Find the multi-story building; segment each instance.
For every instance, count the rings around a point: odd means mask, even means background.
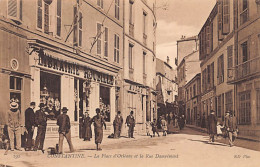
[[[237,3],[234,3],[234,15],[233,19],[234,31],[234,38],[235,42],[234,49],[234,54],[229,57],[231,63],[228,67],[228,83],[234,85],[235,89],[235,105],[234,112],[237,117],[239,126],[240,135],[253,136],[260,136],[260,79],[260,36],[260,0],[238,0]]]
[[[119,105],[119,91],[122,85],[120,85],[120,74],[122,70],[123,62],[123,0],[108,1],[102,0],[90,0],[86,1],[80,0],[67,1],[57,0],[33,0],[29,1],[15,0],[4,0],[0,2],[0,53],[0,67],[1,71],[0,76],[0,88],[1,96],[0,109],[1,121],[6,122],[5,115],[9,109],[9,102],[11,98],[18,99],[22,113],[29,105],[30,101],[35,101],[37,105],[42,102],[46,105],[46,109],[49,113],[50,117],[47,128],[47,136],[52,135],[57,136],[57,128],[55,118],[59,113],[60,107],[67,107],[69,110],[68,115],[70,116],[73,136],[80,136],[80,129],[82,121],[83,113],[88,110],[90,116],[94,116],[96,108],[100,107],[108,125],[110,128]]]
[[[122,108],[124,118],[129,115],[130,111],[134,111],[134,115],[136,120],[136,125],[135,130],[138,132],[143,132],[145,129],[145,125],[146,121],[151,121],[152,115],[156,113],[156,103],[155,80],[156,70],[155,72],[156,60],[155,50],[156,38],[156,25],[155,4],[155,0],[140,0],[138,1],[130,0],[128,1],[123,1],[124,19],[124,41],[123,48],[124,46],[123,71],[123,77]],[[122,133],[126,132],[124,128]]]
[[[200,46],[201,73],[201,105],[202,112],[206,114],[206,117],[210,113],[210,109],[216,111],[216,115],[220,121],[224,121],[224,115],[225,111],[234,109],[234,86],[227,84],[228,76],[228,68],[231,67],[233,62],[231,58],[232,58],[234,51],[234,27],[233,23],[234,9],[233,7],[234,5],[233,1],[225,0],[223,1],[221,0],[216,3],[210,14],[202,28],[199,34]]]
[[[200,119],[202,115],[201,110],[201,74],[199,73],[193,77],[185,86],[185,95],[186,101],[185,99],[186,112],[185,110],[186,120],[187,124],[191,124],[195,125],[200,126]]]
[[[157,103],[158,111],[157,116],[168,113],[169,112],[178,112],[172,110],[176,109],[175,103],[174,103],[176,99],[178,89],[176,79],[177,78],[176,74],[176,70],[173,69],[169,64],[169,58],[168,56],[167,62],[165,62],[157,58],[156,61],[156,83],[157,99]]]
[[[196,74],[200,72],[200,64],[198,46],[199,41],[197,37],[195,36],[196,37],[182,38],[181,40],[177,41],[177,64],[178,64],[177,68],[178,88],[178,100],[179,108],[180,112],[185,113],[185,91],[184,87]]]

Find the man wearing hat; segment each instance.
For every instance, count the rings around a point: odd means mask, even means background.
[[[214,110],[212,110],[211,109],[210,114],[208,117],[208,131],[210,139],[209,138],[209,143],[214,142],[214,137],[217,133],[217,118],[216,118]]]
[[[26,135],[26,146],[25,150],[28,151],[30,151],[32,147],[32,140],[34,129],[35,119],[35,115],[34,111],[35,107],[35,102],[31,102],[30,105],[30,107],[25,110],[25,119]]]
[[[67,111],[68,111],[67,107],[63,107],[62,110],[63,114],[59,115],[57,119],[57,124],[59,127],[59,131],[58,129],[59,135],[59,148],[58,152],[61,154],[63,151],[63,143],[64,137],[65,137],[69,145],[70,151],[71,152],[75,151],[74,150],[71,139],[71,132],[70,127],[71,129],[70,123],[70,119],[68,115],[67,116]]]
[[[89,116],[88,112],[86,110],[85,115],[83,121],[83,128],[82,132],[83,130],[83,135],[84,141],[90,141],[90,138],[92,138],[92,134],[91,125],[92,122],[90,121],[92,121],[90,117]]]
[[[106,130],[106,124],[103,117],[102,117],[100,113],[100,109],[98,108],[97,107],[96,112],[97,115],[92,118],[92,122],[94,123],[95,141],[97,148],[95,149],[99,150],[103,150],[100,147],[101,141],[102,143],[103,135],[103,124]]]
[[[130,115],[128,115],[126,119],[126,123],[129,128],[128,130],[128,134],[129,138],[134,138],[133,135],[135,124],[135,120],[133,114],[133,110],[132,112],[131,110]]]
[[[237,124],[237,120],[235,116],[233,115],[232,111],[228,111],[226,112],[225,121],[225,126],[228,134],[229,140],[229,144],[231,148],[234,144],[234,142],[237,136],[238,129]]]
[[[21,116],[20,111],[18,107],[19,107],[19,105],[15,99],[11,99],[10,106],[10,110],[8,112],[8,134],[10,139],[10,143],[11,151],[14,151],[14,140],[16,137],[16,149],[20,151],[22,151],[21,148],[21,129],[20,131],[21,125]]]
[[[40,109],[36,111],[35,116],[35,126],[38,127],[36,139],[34,147],[34,151],[41,150],[44,154],[44,150],[43,149],[45,137],[47,124],[47,116],[45,111],[45,107],[44,103],[40,103],[39,105]]]
[[[113,123],[114,129],[114,138],[119,138],[120,137],[121,129],[123,123],[123,119],[121,115],[121,113],[122,112],[118,111],[114,121]]]

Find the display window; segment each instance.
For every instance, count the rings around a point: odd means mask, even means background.
[[[41,71],[40,74],[40,102],[44,104],[45,106],[45,112],[48,112],[48,119],[54,120],[57,118],[60,113],[61,106],[60,99],[60,77],[61,76],[50,73]]]
[[[101,112],[101,115],[103,115],[106,122],[110,122],[111,120],[111,115],[110,100],[110,88],[102,86],[100,86],[100,97],[99,101],[100,99],[99,103]]]

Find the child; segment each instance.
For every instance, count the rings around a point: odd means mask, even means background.
[[[217,125],[217,139],[221,134],[222,136],[222,130],[224,127],[218,120]]]
[[[8,135],[7,125],[6,124],[2,130],[4,131],[1,132],[0,130],[0,141],[3,145],[6,150],[4,154],[5,155],[7,155],[8,151],[10,147],[10,141]]]
[[[153,137],[152,136],[150,133],[150,122],[146,122],[146,132],[147,136]]]
[[[151,122],[152,129],[153,133],[153,137],[155,137],[155,133],[157,133],[158,137],[160,137],[157,126],[157,122],[156,119],[153,119],[153,122]]]

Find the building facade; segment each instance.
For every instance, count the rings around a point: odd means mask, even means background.
[[[185,100],[186,102],[185,93],[185,86],[196,74],[200,72],[200,64],[198,47],[199,41],[197,36],[194,37],[184,38],[178,41],[177,42],[177,57],[178,55],[177,64],[178,64],[177,68],[178,88],[178,100],[179,108],[180,112],[185,113]]]
[[[169,58],[167,63],[157,58],[156,61],[156,82],[157,102],[157,116],[164,115],[170,112],[177,112],[176,107],[177,109],[177,106],[175,102],[178,94],[178,88],[176,79],[177,77],[176,72],[169,64]]]
[[[259,54],[260,52],[260,29],[259,31],[260,23],[260,0],[238,0],[234,5],[234,34],[235,45],[234,46],[235,49],[233,57],[229,58],[233,60],[233,63],[228,70],[228,84],[234,85],[235,93],[235,101],[234,112],[237,117],[239,126],[239,130],[241,135],[250,136],[260,136],[260,125],[259,127],[260,119],[260,76],[260,70],[259,66],[260,58]]]
[[[139,133],[145,132],[145,125],[146,121],[151,121],[152,115],[156,115],[156,102],[155,81],[156,71],[155,73],[156,59],[155,49],[156,41],[156,25],[155,4],[155,0],[148,0],[150,1],[142,0],[131,0],[127,1],[123,1],[124,11],[124,43],[123,74],[122,109],[124,118],[129,115],[130,111],[134,111],[135,121],[136,119],[136,125],[135,130]],[[123,133],[127,133],[126,129],[123,128]]]
[[[123,61],[123,1],[121,0],[110,2],[102,0],[90,0],[86,1],[78,0],[69,1],[53,0],[39,0],[31,1],[9,0],[0,1],[1,43],[1,64],[1,83],[0,90],[5,93],[1,95],[1,114],[5,116],[9,108],[9,102],[11,98],[19,99],[22,113],[29,105],[30,101],[35,101],[37,105],[41,102],[45,104],[49,115],[47,130],[47,136],[54,136],[58,137],[56,122],[55,120],[61,108],[66,107],[69,109],[68,114],[70,116],[72,128],[72,136],[77,136],[81,137],[81,126],[84,111],[88,111],[91,117],[95,115],[95,109],[100,107],[108,125],[108,131],[112,130],[111,126],[116,112],[119,107],[120,73],[122,73]]]
[[[214,110],[219,121],[224,121],[224,117],[225,111],[234,109],[234,86],[227,84],[228,76],[228,68],[232,66],[233,60],[229,59],[234,55],[234,27],[232,23],[233,19],[234,10],[233,5],[234,5],[233,1],[223,0],[225,1],[218,1],[214,7],[199,34],[200,44],[200,50],[201,70],[201,101],[202,105],[201,107],[202,111],[206,116],[210,114],[210,110]]]
[[[185,95],[186,101],[185,99],[185,104],[186,112],[185,110],[186,119],[186,123],[189,124],[200,126],[201,118],[202,115],[201,110],[201,74],[199,73],[193,77],[185,86]]]

